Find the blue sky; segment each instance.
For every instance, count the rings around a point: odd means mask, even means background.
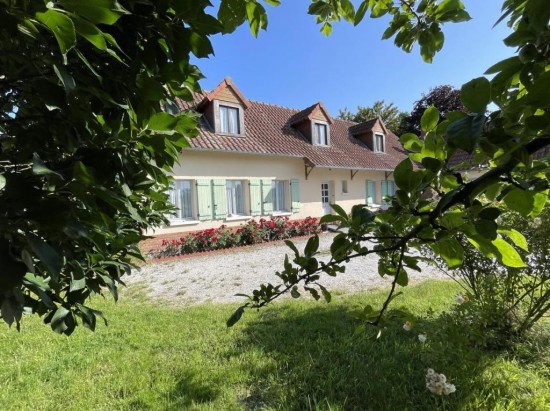
[[[410,111],[417,100],[432,87],[443,84],[450,84],[456,87],[480,75],[493,64],[513,54],[514,50],[505,46],[501,41],[510,31],[504,23],[492,28],[500,14],[501,0],[463,0],[472,18],[470,22],[444,25],[445,45],[432,64],[422,62],[417,46],[410,55],[397,48],[391,40],[379,40],[389,21],[387,17],[374,20],[367,18],[357,27],[345,22],[336,23],[330,37],[322,36],[313,16],[306,14],[310,0],[283,0],[279,7],[267,7],[269,18],[268,30],[261,32],[257,39],[252,36],[246,25],[229,35],[212,37],[215,57],[196,61],[206,78],[200,83],[204,89],[212,89],[226,76],[230,76],[245,96],[251,99],[294,108],[304,108],[318,101],[323,101],[332,115],[337,116],[339,108],[348,107],[353,112],[358,105],[367,106],[380,99],[396,104],[401,110]]]

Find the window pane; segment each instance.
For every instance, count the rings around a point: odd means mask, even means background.
[[[174,219],[190,219],[193,217],[192,212],[192,190],[191,181],[183,180],[184,181],[175,181],[172,185],[172,187],[169,193],[170,199],[169,198],[170,203],[174,205],[177,209],[174,215],[169,218]]]
[[[327,134],[326,125],[322,124],[316,124],[316,127],[318,131],[318,144],[323,145],[327,145]]]
[[[281,212],[286,210],[285,184],[285,181],[272,181],[273,204],[273,210]]]
[[[234,108],[229,108],[229,132],[235,134],[239,134],[239,126],[238,109]]]
[[[244,215],[245,212],[244,207],[244,185],[242,181],[228,180],[226,184],[227,205],[228,215]]]
[[[220,106],[220,131],[226,133],[229,131],[228,118],[228,108],[224,106]]]

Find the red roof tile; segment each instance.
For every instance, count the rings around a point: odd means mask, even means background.
[[[321,104],[317,103],[305,110],[297,110],[249,100],[249,105],[244,113],[245,136],[232,136],[216,134],[206,121],[201,122],[198,136],[190,141],[191,147],[187,150],[211,150],[242,153],[278,155],[290,157],[303,158],[317,167],[326,168],[365,169],[387,171],[393,171],[396,165],[406,157],[406,153],[395,135],[389,130],[386,137],[386,152],[377,154],[352,135],[350,129],[360,124],[333,118],[330,127],[330,146],[313,145],[310,141],[292,126],[298,118],[309,118],[316,109],[322,108],[330,119],[328,113]],[[208,93],[196,93],[194,102],[177,101],[181,109],[195,109],[205,98]]]

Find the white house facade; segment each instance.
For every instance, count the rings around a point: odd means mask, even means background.
[[[157,230],[154,234],[172,234],[218,227],[222,225],[237,226],[248,219],[276,216],[288,216],[292,221],[331,213],[330,203],[336,203],[349,211],[353,205],[363,203],[374,209],[385,207],[384,197],[394,194],[393,169],[406,155],[394,134],[388,130],[379,118],[360,124],[332,118],[322,103],[317,103],[301,111],[248,100],[227,77],[216,89],[209,93],[196,94],[194,102],[178,102],[181,110],[191,109],[202,113],[199,136],[190,140],[191,147],[182,151],[179,163],[172,171],[175,182],[169,197],[178,210],[167,227]]]

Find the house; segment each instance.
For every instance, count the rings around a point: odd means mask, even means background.
[[[180,163],[172,170],[175,182],[169,198],[179,211],[171,218],[170,226],[157,230],[155,234],[178,233],[218,227],[222,224],[236,226],[251,218],[278,216],[287,216],[291,219],[303,219],[309,216],[318,217],[331,212],[330,203],[336,203],[349,211],[354,204],[366,203],[374,209],[385,206],[384,197],[395,192],[392,174],[395,166],[407,156],[397,138],[384,124],[380,117],[360,124],[332,118],[325,106],[320,102],[302,110],[297,110],[250,100],[242,94],[230,78],[226,78],[211,92],[196,93],[194,102],[177,102],[181,110],[192,109],[202,113],[199,136],[190,141],[191,147],[181,153]]]

